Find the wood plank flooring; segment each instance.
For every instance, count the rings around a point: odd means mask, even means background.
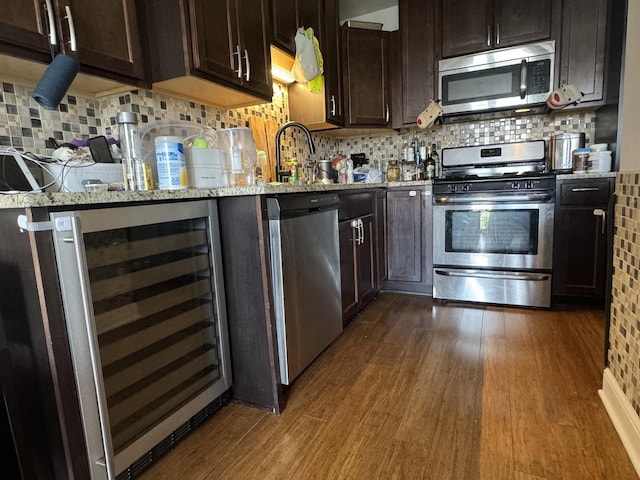
[[[276,416],[238,404],[226,406],[143,475],[142,480],[301,479],[370,479],[551,480],[634,479],[638,478],[598,397],[603,368],[604,312],[586,309],[545,311],[432,303],[431,297],[384,293],[349,325],[342,335],[293,383],[283,415]]]

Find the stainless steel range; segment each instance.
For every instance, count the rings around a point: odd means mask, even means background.
[[[547,172],[544,140],[537,141],[442,149],[443,179],[436,180],[433,188],[434,270],[434,299],[464,301],[532,307],[549,307],[551,298],[553,218],[555,198],[555,176]]]

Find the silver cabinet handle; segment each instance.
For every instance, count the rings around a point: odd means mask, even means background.
[[[57,45],[57,38],[55,22],[54,17],[54,13],[51,0],[46,0],[45,5],[45,9],[47,14],[49,34],[49,39],[50,37],[49,43],[53,46]]]
[[[490,47],[491,45],[491,26],[489,23],[487,26],[487,47]]]
[[[385,122],[387,123],[389,122],[390,114],[389,103],[385,104]]]
[[[76,36],[74,23],[70,8],[71,7],[65,5],[66,17],[68,24],[70,37],[69,42],[70,48],[72,52],[76,52],[77,50]]]
[[[599,209],[594,209],[593,214],[594,216],[598,216],[602,217],[602,226],[601,233],[605,235],[606,227],[606,214],[605,210],[601,209],[597,208]]]
[[[520,98],[523,99],[526,97],[527,91],[527,64],[526,60],[523,59],[521,63],[520,76]]]
[[[336,114],[336,105],[335,96],[333,95],[331,95],[330,102],[331,107],[330,110],[332,116],[335,116]]]
[[[245,75],[245,79],[247,82],[250,81],[250,71],[251,73],[250,66],[250,62],[248,52],[246,48],[244,51],[245,66],[246,68]]]
[[[498,23],[496,23],[496,45],[500,45],[500,24]]]
[[[597,187],[584,187],[580,188],[572,188],[571,191],[574,192],[588,192],[599,191],[599,188]]]
[[[236,45],[236,49],[233,55],[234,56],[238,55],[237,56],[237,69],[234,68],[232,63],[232,67],[237,75],[238,78],[242,78],[242,66],[241,61],[242,59],[239,45]]]
[[[359,219],[356,219],[351,221],[351,226],[353,230],[354,228],[356,232],[356,236],[353,240],[355,241],[356,245],[360,245],[360,240],[361,242],[360,236]]]
[[[365,240],[365,235],[364,226],[361,218],[358,220],[359,226],[358,224],[359,231],[360,245],[364,244]]]

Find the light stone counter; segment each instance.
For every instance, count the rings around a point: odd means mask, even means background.
[[[576,179],[602,178],[617,177],[618,172],[613,171],[611,172],[599,172],[577,173],[557,174],[555,178],[559,180]]]
[[[319,184],[292,186],[283,184],[246,187],[229,187],[209,189],[191,189],[170,191],[166,190],[140,191],[135,192],[131,191],[88,192],[70,193],[34,193],[4,194],[0,195],[0,209],[16,208],[45,207],[88,205],[101,205],[156,201],[174,201],[235,196],[254,195],[268,195],[294,193],[339,191],[390,187],[430,185],[432,181],[414,181],[410,182],[334,184]]]

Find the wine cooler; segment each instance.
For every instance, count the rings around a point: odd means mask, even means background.
[[[231,381],[216,201],[205,200],[166,205],[158,204],[58,212],[50,214],[54,225],[56,257],[62,288],[67,327],[92,478],[109,479],[124,478],[122,474],[229,390]]]

